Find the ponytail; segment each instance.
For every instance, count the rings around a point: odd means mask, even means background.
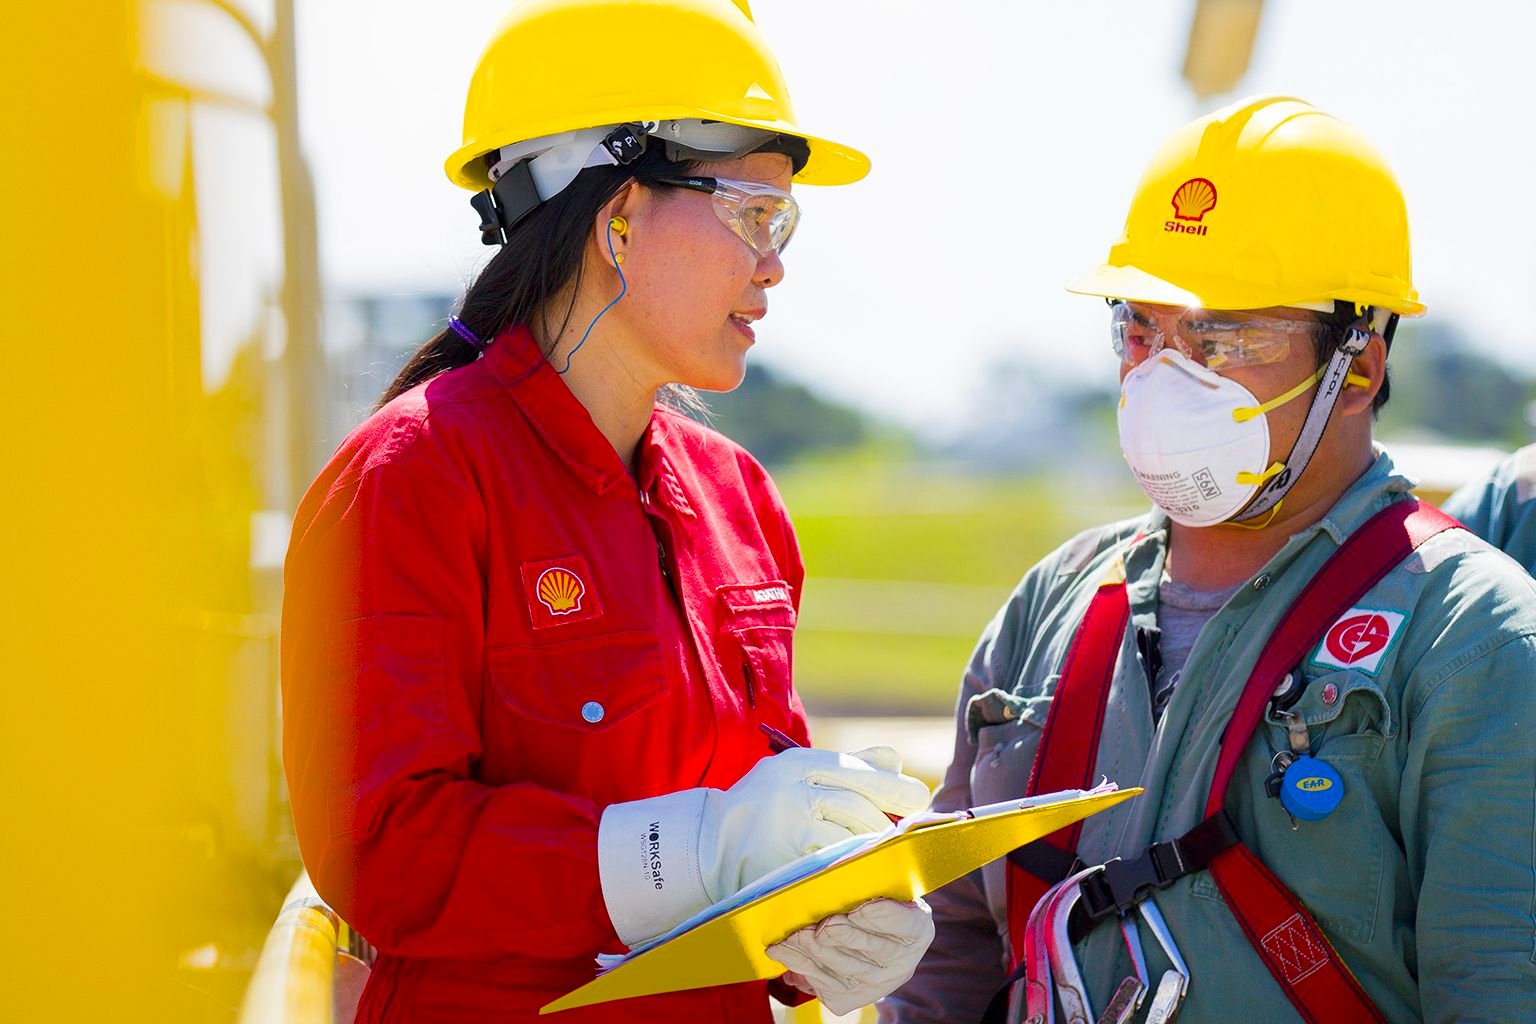
[[[443,372],[472,363],[478,356],[480,351],[450,330],[444,329],[415,351],[375,405],[375,411],[403,393]]]

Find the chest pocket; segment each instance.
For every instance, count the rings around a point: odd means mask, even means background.
[[[547,644],[507,646],[491,650],[489,656],[493,687],[507,708],[542,724],[597,734],[614,728],[660,695],[664,685],[656,636],[648,631],[636,630]]]
[[[666,683],[656,635],[648,630],[634,630],[543,644],[501,646],[488,652],[490,684],[482,724],[485,746],[483,760],[491,774],[530,778],[548,785],[581,787],[576,776],[587,766],[609,764],[604,758],[585,756],[610,748],[620,752],[633,742],[638,757],[652,716],[645,713],[665,693]]]
[[[727,675],[740,689],[750,704],[760,709],[773,708],[786,709],[795,716],[804,713],[793,687],[792,640],[797,616],[788,584],[781,580],[770,580],[758,583],[724,585],[717,588],[719,626],[717,640],[720,661]]]
[[[1269,865],[1331,932],[1366,943],[1372,940],[1378,927],[1387,856],[1397,850],[1390,822],[1396,817],[1393,787],[1373,786],[1373,770],[1387,740],[1397,729],[1381,685],[1369,675],[1353,669],[1314,676],[1291,710],[1307,724],[1312,755],[1328,763],[1339,774],[1344,795],[1337,809],[1319,822],[1304,822],[1293,832],[1276,800],[1265,799],[1260,812],[1272,826],[1273,848],[1262,852]],[[1264,719],[1271,750],[1289,749],[1283,722],[1267,710]]]
[[[1051,695],[1023,697],[995,688],[972,697],[967,706],[966,724],[968,736],[976,745],[970,776],[972,805],[980,805],[1018,798],[1024,794],[1053,699]],[[1007,890],[1004,860],[1000,858],[982,867],[982,880],[988,906],[997,921],[1007,920]],[[1053,692],[1057,682],[1054,678],[1047,683],[1047,689]]]
[[[973,804],[987,804],[1018,797],[1024,794],[1053,700],[1053,695],[1022,697],[994,689],[972,697],[967,706],[967,729],[977,748],[971,775]],[[1046,686],[1054,691],[1054,677]]]

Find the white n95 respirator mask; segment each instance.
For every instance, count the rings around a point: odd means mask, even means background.
[[[1123,381],[1117,420],[1122,452],[1144,494],[1174,521],[1187,526],[1209,526],[1232,519],[1255,497],[1261,487],[1286,472],[1285,463],[1269,463],[1271,437],[1265,413],[1302,395],[1321,375],[1314,375],[1271,401],[1263,404],[1247,388],[1195,362],[1174,349],[1163,350],[1128,372]]]

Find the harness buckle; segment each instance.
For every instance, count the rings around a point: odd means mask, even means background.
[[[1178,851],[1176,841],[1155,844],[1133,861],[1116,858],[1105,863],[1100,870],[1082,879],[1080,885],[1082,892],[1081,906],[1090,920],[1096,922],[1113,914],[1126,914],[1157,890],[1167,888],[1188,872]]]

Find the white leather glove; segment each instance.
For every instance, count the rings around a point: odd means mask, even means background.
[[[787,983],[820,999],[827,1008],[840,1015],[874,1002],[896,989],[911,977],[935,935],[930,909],[922,899],[910,903],[877,898],[846,914],[837,914],[797,931],[765,952],[791,970],[783,976]]]
[[[923,782],[900,773],[901,758],[890,747],[873,747],[851,755],[811,748],[794,748],[760,761],[729,790],[693,789],[610,806],[603,812],[598,835],[598,856],[603,897],[619,938],[630,947],[659,934],[782,865],[852,835],[882,830],[890,825],[887,813],[903,817],[926,809],[930,794]]]

